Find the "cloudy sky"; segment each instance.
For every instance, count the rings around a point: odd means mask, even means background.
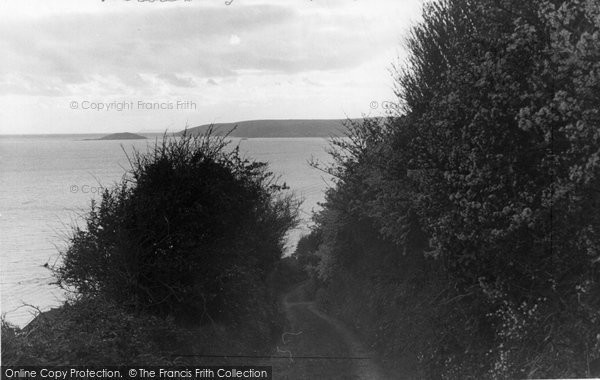
[[[225,0],[177,0],[173,1],[77,0],[0,0],[0,134],[98,133],[103,132],[180,130],[187,124],[191,126],[214,122],[227,122],[254,119],[297,118],[342,118],[381,114],[383,110],[372,103],[393,100],[391,65],[404,57],[403,42],[411,24],[418,20],[422,0],[233,0],[229,6]]]

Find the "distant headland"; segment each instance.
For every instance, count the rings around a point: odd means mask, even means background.
[[[90,140],[94,141],[101,140],[131,140],[144,139],[148,139],[144,136],[128,132],[125,132],[121,133],[117,133],[111,134],[95,139],[84,139],[88,141]]]
[[[337,137],[345,135],[347,119],[273,119],[269,120],[254,120],[226,123],[207,124],[187,129],[187,133],[194,134],[200,134],[205,133],[212,124],[214,135],[223,135],[231,132],[228,136],[241,138],[268,137],[319,137],[324,138]],[[183,134],[182,130],[177,134]]]

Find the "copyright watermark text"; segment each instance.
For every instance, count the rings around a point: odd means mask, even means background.
[[[93,186],[85,184],[82,185],[72,184],[69,187],[69,191],[72,193],[94,194],[101,194],[104,190],[105,188],[99,185]]]
[[[177,380],[181,379],[192,380],[217,379],[255,379],[272,380],[272,366],[212,366],[180,366],[166,367],[144,366],[97,367],[75,366],[4,366],[0,367],[1,374],[0,378],[25,380],[30,379],[73,380],[92,379],[159,380]]]
[[[375,100],[371,101],[369,105],[371,109],[376,109],[380,108],[386,110],[394,111],[399,109],[399,105],[400,104],[389,101],[385,101],[379,102]]]
[[[86,100],[79,101],[73,100],[68,103],[71,110],[97,111],[117,111],[115,112],[142,110],[142,111],[161,110],[171,110],[192,111],[197,110],[198,106],[196,102],[189,100],[184,100],[164,101],[160,102],[139,100],[135,101],[115,101],[109,102]]]

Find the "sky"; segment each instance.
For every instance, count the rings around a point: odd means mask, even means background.
[[[0,0],[0,134],[31,134],[177,131],[202,124],[259,119],[339,118],[383,115],[381,102],[394,101],[392,65],[402,64],[405,56],[404,41],[412,25],[419,20],[422,0],[71,0]]]

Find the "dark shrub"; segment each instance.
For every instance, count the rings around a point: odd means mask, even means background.
[[[306,268],[316,267],[319,261],[319,257],[315,254],[319,246],[322,242],[321,230],[315,229],[308,234],[302,236],[298,242],[296,249],[293,255],[297,262],[301,267]]]
[[[567,378],[591,375],[600,352],[600,191],[599,77],[600,9],[598,1],[588,0],[443,0],[426,2],[421,22],[412,31],[408,41],[407,65],[397,72],[396,81],[401,112],[375,128],[368,122],[356,125],[334,151],[335,165],[328,170],[337,177],[336,186],[328,191],[323,211],[315,219],[323,237],[318,250],[317,275],[328,284],[321,302],[364,333],[389,360],[400,364],[406,357],[416,378]]]
[[[147,153],[136,151],[130,159],[132,167],[128,177],[117,186],[104,192],[99,205],[93,204],[87,219],[87,229],[75,229],[69,249],[63,255],[63,263],[56,271],[60,286],[73,289],[83,297],[102,296],[136,310],[144,310],[161,315],[175,313],[197,321],[231,317],[250,307],[254,298],[261,299],[265,280],[281,257],[285,234],[296,222],[296,203],[291,196],[281,194],[285,187],[278,184],[265,163],[252,161],[241,157],[238,148],[228,149],[226,137],[211,137],[210,132],[206,135],[164,138]]]
[[[25,365],[124,365],[128,364],[153,365],[172,365],[171,351],[179,348],[181,344],[177,336],[178,331],[171,320],[164,320],[155,316],[134,315],[126,312],[115,303],[97,299],[65,304],[58,308],[39,314],[29,325],[20,329],[2,320],[2,365],[20,366]]]

